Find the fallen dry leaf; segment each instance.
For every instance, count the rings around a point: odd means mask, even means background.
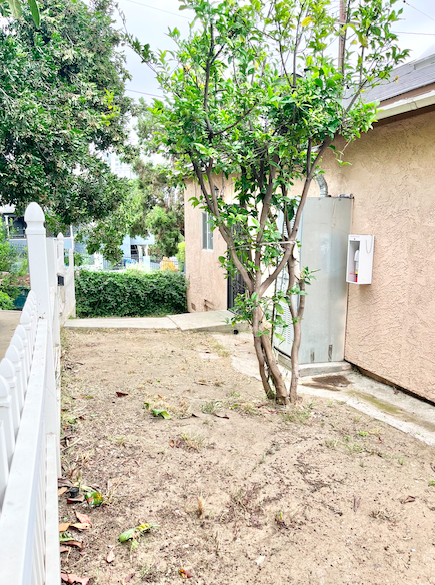
[[[84,496],[85,495],[80,495],[74,498],[68,498],[67,500],[67,504],[83,503],[85,499]]]
[[[214,413],[214,417],[215,416],[219,418],[228,419],[230,418],[226,415],[221,415]]]
[[[66,552],[70,550],[69,548],[64,546],[60,546],[60,553]]]
[[[81,399],[85,399],[86,397],[85,395],[82,395],[78,396],[73,396],[72,398],[75,400]]]
[[[135,575],[135,572],[130,573],[127,577],[123,579],[123,583],[125,584],[129,582]]]
[[[129,392],[117,391],[116,390],[117,397],[121,397],[128,396],[129,394]]]
[[[64,532],[69,529],[70,523],[59,523],[59,532]]]
[[[401,501],[402,504],[414,502],[416,498],[413,496],[409,495],[409,496]]]
[[[59,489],[58,490],[58,497],[65,493],[67,490],[68,492],[68,487],[63,487]]]
[[[106,562],[109,563],[113,562],[114,558],[114,551],[115,550],[111,549],[108,554],[106,558]]]
[[[171,440],[170,442],[170,446],[173,447],[175,446],[175,444],[174,440]]]
[[[89,524],[89,526],[92,526],[92,523],[89,517],[85,514],[79,513],[77,510],[76,512],[76,516],[80,523]]]
[[[80,585],[87,585],[89,582],[90,578],[81,578],[76,575],[77,574],[71,574],[61,573],[61,578],[64,582],[72,585],[76,583]]]
[[[69,525],[81,531],[83,530],[87,530],[90,526],[90,523],[77,523]]]
[[[192,575],[189,571],[182,568],[179,571],[182,577],[186,579],[193,578],[193,573]]]
[[[73,540],[68,540],[70,541],[64,541],[63,544],[65,546],[73,546],[82,549],[84,546],[85,545],[81,542]]]

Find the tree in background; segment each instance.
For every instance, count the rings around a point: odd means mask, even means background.
[[[234,1],[185,0],[182,6],[196,12],[189,38],[184,40],[177,29],[169,31],[177,49],[149,56],[148,63],[155,71],[166,99],[154,101],[152,109],[156,131],[154,142],[166,157],[175,159],[180,181],[190,175],[200,186],[200,195],[191,202],[208,211],[213,229],[218,229],[227,244],[228,252],[220,261],[229,274],[241,273],[247,292],[238,299],[239,316],[251,323],[262,382],[267,396],[287,404],[288,392],[272,351],[271,326],[287,326],[282,317],[284,302],[290,309],[294,334],[290,401],[295,403],[299,373],[298,355],[307,284],[312,276],[307,266],[299,270],[297,255],[297,239],[302,213],[311,182],[320,171],[320,161],[328,148],[335,150],[334,139],[340,135],[350,142],[371,128],[376,112],[376,105],[364,103],[364,91],[388,77],[390,70],[409,54],[399,49],[391,26],[399,19],[401,10],[395,11],[396,0],[347,0],[344,22],[336,21],[332,0],[251,0],[241,4]],[[236,174],[234,200],[226,201],[217,176]],[[288,270],[289,283],[287,291],[268,294],[282,270]],[[333,43],[341,47],[338,62],[330,48]],[[131,44],[142,55],[149,50],[135,42]],[[302,187],[295,188],[295,181],[301,181]]]
[[[146,162],[139,158],[135,162],[134,168],[138,176],[138,187],[142,195],[141,207],[142,211],[137,223],[133,228],[134,233],[138,233],[143,224],[156,238],[156,251],[162,255],[172,256],[176,253],[178,243],[184,238],[184,204],[183,189],[172,182],[172,162],[169,158],[165,164],[154,164],[150,161]],[[142,153],[149,157],[157,153],[154,138],[156,129],[153,117],[146,102],[141,97],[139,108],[138,123],[136,128]]]
[[[87,251],[91,254],[100,250],[104,257],[113,262],[118,262],[122,256],[120,246],[125,235],[146,237],[150,234],[154,235],[155,241],[152,251],[159,256],[172,256],[176,254],[178,245],[184,237],[184,201],[182,189],[172,183],[172,173],[169,162],[156,164],[150,158],[156,151],[153,141],[154,129],[152,117],[145,102],[141,98],[138,113],[137,130],[141,152],[146,158],[136,157],[133,163],[133,169],[138,177],[130,182],[130,190],[122,204],[110,214],[101,220],[83,227],[80,231],[80,238],[86,241]]]
[[[128,144],[128,122],[133,103],[125,94],[125,82],[129,77],[120,48],[121,36],[112,26],[111,0],[96,0],[90,8],[81,0],[41,0],[39,4],[41,15],[40,29],[36,29],[28,9],[24,9],[22,18],[11,23],[8,31],[0,33],[0,175],[0,203],[15,205],[18,213],[22,213],[30,201],[37,201],[43,208],[54,232],[70,224],[77,225],[104,218],[117,209],[126,196],[129,182],[114,176],[99,154],[110,151],[132,158],[136,152]]]

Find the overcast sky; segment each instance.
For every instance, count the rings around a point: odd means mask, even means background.
[[[125,16],[128,32],[139,38],[142,43],[149,43],[152,50],[160,49],[165,50],[173,48],[173,43],[167,35],[168,28],[178,28],[183,36],[188,36],[189,11],[178,11],[179,0],[118,0],[119,5]],[[428,0],[410,0],[409,3],[398,0],[397,7],[403,7],[403,20],[395,24],[394,31],[411,34],[398,34],[400,43],[402,47],[411,49],[411,60],[417,59],[433,44],[435,53],[435,2]],[[158,85],[153,73],[147,66],[140,63],[140,60],[130,49],[125,48],[128,68],[133,77],[127,85],[129,95],[136,98],[143,97],[151,102],[152,97],[143,94],[161,95]]]

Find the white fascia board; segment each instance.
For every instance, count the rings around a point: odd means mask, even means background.
[[[408,112],[430,106],[435,104],[435,90],[430,91],[430,92],[410,98],[405,99],[389,104],[378,110],[376,117],[377,121]]]

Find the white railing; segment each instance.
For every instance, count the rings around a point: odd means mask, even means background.
[[[43,211],[35,202],[27,208],[25,215],[31,289],[13,337],[0,366],[0,584],[11,585],[58,585],[60,581],[60,564],[58,522],[57,478],[60,474],[59,434],[60,430],[60,338],[59,322],[67,312],[65,308],[67,295],[61,296],[66,284],[57,286],[57,278],[63,265],[63,240],[46,239]],[[71,278],[74,287],[74,267],[70,262]],[[74,309],[69,298],[68,312],[72,313]],[[59,248],[62,247],[62,264],[59,258]]]

